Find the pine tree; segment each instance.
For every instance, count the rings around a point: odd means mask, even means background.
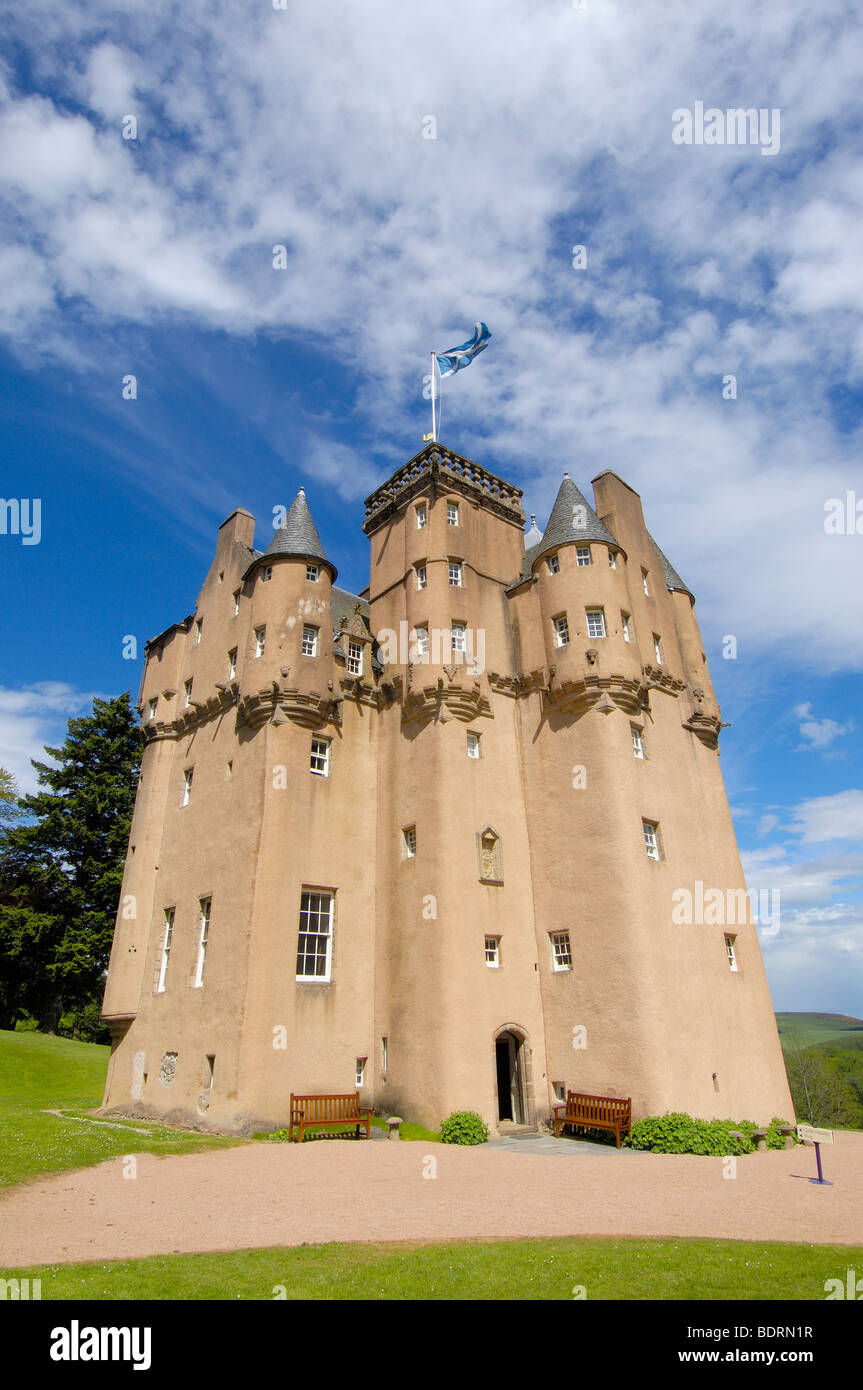
[[[14,1027],[14,1020],[30,1011],[43,1031],[77,1032],[81,1016],[92,1015],[100,1002],[109,955],[137,784],[141,749],[135,713],[128,692],[110,701],[94,699],[92,714],[68,721],[67,737],[61,748],[45,748],[58,766],[33,761],[41,791],[18,800],[27,822],[6,830],[0,866],[0,1027]]]

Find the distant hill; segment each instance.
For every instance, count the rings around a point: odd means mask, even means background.
[[[792,1034],[799,1036],[804,1046],[816,1046],[823,1043],[839,1043],[847,1049],[863,1049],[863,1020],[854,1017],[833,1014],[784,1012],[776,1014],[777,1025],[783,1048],[787,1046]]]

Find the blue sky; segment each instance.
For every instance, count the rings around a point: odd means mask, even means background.
[[[121,658],[125,635],[143,641],[192,610],[220,522],[236,504],[253,510],[265,545],[273,509],[305,486],[320,533],[348,588],[367,583],[362,497],[418,448],[430,414],[422,393],[429,352],[464,340],[482,318],[495,336],[475,366],[445,384],[441,439],[521,486],[542,527],[565,468],[589,494],[590,477],[610,466],[641,492],[650,529],[692,589],[725,721],[721,759],[750,886],[782,891],[781,932],[762,943],[776,1008],[863,1013],[863,781],[860,752],[862,534],[827,535],[824,503],[862,488],[863,352],[861,19],[844,3],[709,4],[488,0],[417,7],[381,0],[276,9],[262,0],[126,8],[12,1],[0,22],[0,198],[0,419],[3,497],[42,499],[41,543],[1,534],[0,761],[31,788],[29,760],[98,694],[137,689],[141,665]],[[674,144],[671,113],[694,103],[780,112],[781,146]],[[125,374],[137,376],[137,400],[121,398]],[[721,657],[726,634],[738,638],[737,660]],[[587,267],[573,269],[573,246],[587,247]],[[286,246],[286,269],[272,268],[275,245]],[[726,375],[736,376],[736,399],[722,398]]]

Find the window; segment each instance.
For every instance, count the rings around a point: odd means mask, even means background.
[[[554,1081],[551,1083],[555,1101],[564,1104],[566,1103],[566,1087],[564,1082]]]
[[[462,623],[453,623],[451,629],[452,653],[466,653],[466,626]]]
[[[195,628],[194,644],[197,645],[201,643],[202,629],[202,625],[203,619],[196,619]]]
[[[725,944],[731,972],[738,972],[735,949],[736,936],[732,935],[725,935]]]
[[[234,647],[228,654],[228,662],[229,670],[228,672],[229,680],[234,680],[237,672],[237,661],[238,649]]]
[[[404,828],[403,831],[404,857],[409,858],[415,857],[417,840],[415,826]]]
[[[325,777],[329,776],[329,740],[321,738],[313,738],[311,743],[310,772]]]
[[[425,565],[416,567],[417,590],[421,590],[427,588],[427,569]]]
[[[609,564],[610,569],[616,569],[617,565],[617,556],[615,551],[609,550],[608,554]]]
[[[302,656],[315,657],[317,654],[317,646],[318,628],[304,624],[301,649]]]
[[[588,636],[591,638],[606,638],[606,633],[604,611],[602,608],[586,610]]]
[[[641,573],[644,593],[649,596],[650,593],[648,581],[649,576],[649,572],[642,568]]]
[[[653,823],[645,820],[643,824],[644,839],[647,856],[652,859],[658,861],[661,857],[659,841],[659,827],[657,823]]]
[[[499,968],[500,964],[500,954],[499,950],[500,938],[492,936],[485,936],[485,963],[488,968]]]
[[[190,800],[193,777],[193,768],[187,768],[184,772],[184,788],[182,804],[184,806],[189,804]]]
[[[207,898],[200,900],[200,932],[194,987],[202,987],[208,939],[211,905],[211,899]]]
[[[634,756],[639,759],[645,759],[645,754],[643,735],[642,730],[635,725],[631,725],[631,731]]]
[[[423,626],[415,629],[416,641],[416,651],[418,656],[427,656],[429,653],[429,633],[428,628]]]
[[[467,754],[469,758],[479,759],[480,755],[480,735],[471,731],[467,731]]]
[[[361,643],[349,640],[348,645],[347,668],[349,674],[358,677],[362,675],[363,663],[363,649]]]
[[[262,626],[254,629],[255,645],[255,657],[259,658],[264,655],[266,643],[266,627]]]
[[[191,707],[192,701],[192,688],[193,682],[191,679],[184,682],[184,707],[187,708]]]
[[[577,566],[580,567],[588,566],[592,563],[590,546],[576,548]]]
[[[165,991],[166,978],[172,942],[175,908],[169,908],[164,911],[165,930],[162,949],[157,991],[161,993]]]
[[[416,515],[417,529],[422,529],[426,527],[427,523],[427,508],[425,504],[421,504],[416,507]]]
[[[571,970],[572,966],[570,939],[569,932],[550,933],[552,952],[552,960],[553,970],[558,971]]]
[[[462,586],[462,566],[461,562],[455,561],[448,561],[449,585],[457,588]]]
[[[318,565],[309,562],[306,567],[306,580],[312,582],[317,582],[319,577],[319,569]]]
[[[355,1076],[355,1085],[357,1089],[362,1088],[365,1084],[365,1071],[368,1058],[363,1057],[356,1059]]]
[[[448,525],[455,526],[459,526],[459,508],[457,503],[447,502],[447,515],[446,519]]]
[[[233,594],[234,607],[233,610],[233,616],[238,616],[239,612],[241,589],[236,589]]]
[[[569,635],[567,617],[563,615],[553,619],[555,631],[556,646],[561,647],[569,643]]]
[[[623,634],[625,642],[632,642],[632,635],[631,618],[629,614],[621,612],[621,621]]]
[[[388,1070],[388,1037],[385,1036],[381,1038],[381,1069],[384,1074]]]
[[[663,656],[660,636],[654,633],[653,638],[655,657],[657,665],[663,665]]]
[[[559,573],[560,567],[558,555],[554,554],[547,558],[547,566],[549,573],[553,575]]]
[[[263,583],[268,582],[272,579],[273,567],[271,566],[266,566],[260,570],[260,581]]]
[[[329,982],[331,972],[333,895],[329,892],[302,891],[301,898],[296,975],[297,980],[315,980]]]
[[[149,700],[148,709],[148,719],[155,719],[157,710],[158,700],[158,696]]]

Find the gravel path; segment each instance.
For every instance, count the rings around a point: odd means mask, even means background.
[[[816,1169],[811,1147],[738,1158],[736,1179],[723,1178],[723,1159],[643,1154],[534,1154],[418,1143],[312,1142],[301,1146],[260,1142],[243,1147],[182,1156],[138,1155],[136,1178],[123,1178],[124,1159],[114,1159],[95,1167],[38,1179],[0,1195],[0,1263],[9,1266],[335,1241],[524,1237],[567,1235],[695,1236],[863,1245],[863,1134],[838,1133],[834,1147],[823,1149],[825,1173],[836,1186],[819,1188],[806,1180]]]

